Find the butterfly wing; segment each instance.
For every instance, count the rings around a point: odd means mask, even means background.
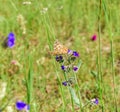
[[[68,52],[68,48],[60,43],[57,39],[54,44],[54,51],[50,53],[52,54],[55,55],[61,55],[69,53]]]

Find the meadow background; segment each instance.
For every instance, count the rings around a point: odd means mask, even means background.
[[[0,97],[0,109],[4,108],[3,112],[10,112],[10,108],[12,112],[17,112],[15,106],[16,100],[21,100],[29,104],[30,104],[30,112],[72,112],[81,111],[80,109],[76,110],[72,109],[72,105],[70,100],[70,96],[67,87],[62,86],[59,80],[63,81],[63,74],[59,66],[55,61],[55,57],[50,55],[48,52],[53,50],[53,45],[55,40],[57,39],[66,46],[71,49],[77,50],[80,54],[80,57],[79,57],[82,62],[81,67],[77,73],[77,77],[79,85],[79,91],[81,95],[82,103],[93,98],[98,98],[100,103],[96,106],[86,106],[82,111],[87,112],[120,112],[120,36],[120,0],[32,0],[27,1],[28,3],[24,0],[0,0],[0,44],[1,42],[0,51],[0,96],[4,93],[3,97]],[[16,39],[14,48],[5,48],[1,45],[4,41],[4,38],[7,37],[10,32],[14,32]],[[92,41],[91,38],[94,34],[98,36],[96,41]],[[66,105],[63,104],[63,94],[66,101]],[[64,92],[61,95],[61,89]],[[14,60],[16,63],[12,63]]]

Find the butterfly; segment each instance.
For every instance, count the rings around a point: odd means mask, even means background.
[[[68,48],[60,43],[57,39],[54,43],[54,50],[51,52],[49,52],[53,55],[61,55],[69,53],[68,52]]]

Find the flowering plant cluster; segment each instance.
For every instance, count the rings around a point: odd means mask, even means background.
[[[78,84],[76,77],[76,75],[75,75],[78,70],[79,70],[81,63],[81,61],[79,61],[80,54],[76,51],[68,49],[67,52],[63,52],[62,51],[61,47],[62,48],[65,48],[65,51],[66,51],[67,48],[63,47],[64,46],[60,47],[62,46],[60,45],[55,48],[53,49],[58,51],[54,53],[59,53],[57,54],[56,54],[55,58],[56,60],[60,65],[60,67],[64,74],[65,81],[62,82],[63,87],[64,86],[67,86],[69,89],[69,93],[70,91],[71,96],[75,103],[76,104],[79,106],[81,105],[80,97],[78,98],[73,87],[74,84]],[[89,104],[96,105],[98,105],[99,101],[98,98],[94,98],[90,100],[87,104],[83,105],[82,104],[82,108],[83,108]],[[96,39],[96,35],[94,35],[92,40],[95,40]],[[64,51],[64,49],[62,50]],[[59,52],[60,50],[60,54]]]
[[[79,57],[79,53],[77,51],[69,50],[68,51],[66,55],[56,55],[56,57],[55,58],[58,63],[60,63],[61,69],[66,75],[67,73],[72,71],[73,72],[77,72],[78,71],[78,67],[75,63],[76,59]],[[72,82],[73,84],[73,78],[74,80],[73,75],[72,77],[66,78],[65,77],[65,81],[61,83],[63,84],[62,85],[66,86],[71,85]]]

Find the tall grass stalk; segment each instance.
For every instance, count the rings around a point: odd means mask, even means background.
[[[19,11],[18,10],[15,4],[12,0],[10,0],[11,5],[12,5],[15,10],[15,11]]]
[[[112,23],[111,10],[109,6],[108,8],[106,4],[112,5],[111,4],[113,3],[109,2],[111,3],[107,3],[105,2],[107,1],[103,0],[103,8],[105,13],[105,17],[107,25],[109,25],[108,29],[110,40],[111,54],[111,70],[112,74],[113,88],[114,93],[113,94],[113,98],[114,106],[113,104],[114,108],[114,111],[117,112],[118,112],[117,104],[116,93],[116,86],[115,75],[114,60],[114,53],[113,42],[112,27]],[[109,13],[108,11],[109,9]]]
[[[113,43],[113,39],[111,35],[110,34],[111,38],[110,42],[111,48],[111,64],[112,68],[111,66],[112,71],[112,75],[113,85],[113,89],[114,93],[112,94],[114,94],[113,98],[114,104],[114,108],[115,112],[118,112],[117,105],[116,92],[116,88],[115,75],[114,62],[114,52]]]
[[[56,71],[57,79],[58,80],[60,87],[59,85],[60,89],[60,92],[62,96],[63,104],[63,112],[67,112],[66,109],[67,103],[65,99],[65,95],[64,92],[65,94],[63,87],[61,83],[62,81],[58,73],[57,69],[55,65],[55,61],[54,63],[54,66]]]
[[[43,20],[47,34],[48,44],[51,51],[53,49],[52,42],[51,43],[52,37],[55,42],[55,36],[54,31],[50,23],[50,20],[48,15],[46,16],[44,16]],[[59,83],[60,87],[60,92],[62,96],[63,104],[63,112],[66,112],[66,104],[64,92],[61,82],[62,82],[59,76],[55,63],[54,59],[53,61],[54,63],[54,67],[56,71],[57,79]]]
[[[101,24],[102,10],[102,0],[99,0],[99,7],[98,20],[98,39],[99,37],[98,44],[99,48],[98,49],[98,64],[97,62],[98,66],[98,79],[99,91],[100,99],[102,106],[102,112],[104,112],[104,108],[103,99],[103,83],[102,70],[102,59],[101,46]]]
[[[26,80],[27,94],[27,101],[30,106],[30,104],[31,102],[33,97],[32,92],[33,94],[33,74],[32,61],[31,57],[29,57],[29,65],[28,78],[27,76]],[[30,108],[30,110],[31,110],[31,109]]]
[[[71,87],[67,86],[68,89],[71,97],[72,108],[73,112],[75,111],[74,108],[74,103],[73,98],[70,92],[70,88]],[[67,78],[68,74],[65,72],[64,73],[64,77],[67,82],[68,80],[68,76]]]

